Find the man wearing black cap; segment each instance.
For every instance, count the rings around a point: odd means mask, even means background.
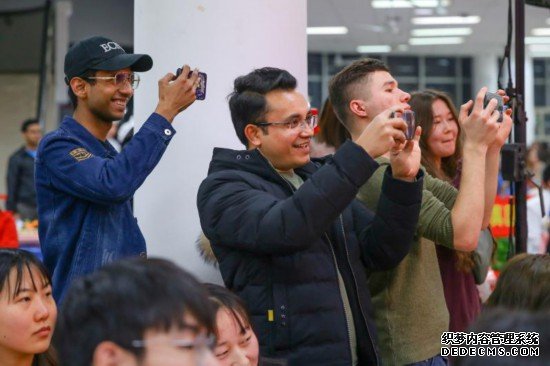
[[[146,255],[145,240],[132,213],[130,199],[159,161],[175,132],[171,125],[175,116],[194,102],[198,76],[196,70],[187,78],[169,73],[159,81],[159,101],[156,109],[120,155],[106,140],[112,122],[123,118],[127,104],[139,82],[139,77],[135,72],[149,71],[154,63],[148,54],[128,54],[115,41],[102,37],[92,37],[76,43],[66,54],[64,69],[74,112],[72,117],[66,116],[58,129],[47,135],[39,145],[36,161],[36,179],[39,221],[39,236],[45,264],[52,274],[54,297],[60,301],[72,279],[91,272],[105,264],[124,257]],[[182,75],[189,75],[189,67],[185,66]]]

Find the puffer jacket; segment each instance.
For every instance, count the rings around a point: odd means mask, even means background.
[[[197,201],[202,229],[211,242],[225,285],[244,300],[250,311],[254,330],[259,338],[262,356],[288,359],[288,365],[351,365],[350,337],[338,280],[337,267],[345,284],[356,330],[357,350],[360,365],[378,365],[375,328],[371,314],[372,308],[365,270],[383,270],[395,267],[409,251],[417,223],[421,200],[422,171],[415,182],[406,182],[394,179],[388,167],[376,216],[355,199],[358,190],[379,166],[361,147],[350,141],[343,145],[334,156],[311,162],[295,171],[305,182],[297,191],[279,175],[258,150],[238,151],[215,148],[208,176],[200,185]]]

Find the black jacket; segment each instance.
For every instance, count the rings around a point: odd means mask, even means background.
[[[9,159],[7,177],[7,184],[8,196],[6,204],[6,209],[17,213],[16,203],[23,203],[33,207],[37,206],[36,200],[35,179],[34,175],[35,167],[35,160],[26,151],[25,147],[22,147],[12,154]]]
[[[365,267],[370,270],[383,270],[395,267],[409,251],[419,214],[422,184],[422,172],[414,184],[393,179],[390,172],[386,174],[376,216],[353,197],[379,165],[358,145],[348,141],[332,156],[295,170],[305,181],[297,191],[273,169],[269,163],[256,149],[248,152],[215,148],[208,176],[199,187],[198,206],[202,229],[211,242],[226,286],[234,291],[246,302],[251,314],[253,326],[258,336],[263,356],[289,359],[289,365],[351,365],[351,358],[347,325],[335,267],[335,258],[344,281],[352,309],[357,336],[360,365],[378,364],[375,328],[371,314],[372,308],[367,285]]]

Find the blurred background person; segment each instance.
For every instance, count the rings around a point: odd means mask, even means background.
[[[334,112],[332,104],[329,99],[326,99],[322,109],[317,128],[318,132],[314,136],[311,141],[311,147],[310,156],[313,158],[322,157],[333,153],[347,140],[351,138],[349,133],[338,120],[337,116]]]
[[[33,220],[38,218],[34,175],[35,167],[35,160],[37,147],[42,137],[42,130],[37,119],[32,118],[26,120],[22,123],[21,130],[24,141],[24,145],[12,154],[9,158],[7,176],[7,187],[8,195],[6,203],[6,208],[14,213],[16,218],[23,220]]]
[[[527,248],[527,252],[532,254],[545,253],[547,249],[549,221],[548,217],[550,204],[550,165],[547,165],[544,169],[542,175],[542,180],[541,184],[543,201],[542,212],[541,211],[541,201],[538,189],[534,188],[527,200],[527,223],[528,227]]]
[[[52,296],[51,279],[44,265],[30,253],[22,250],[6,249],[0,249],[0,364],[4,366],[32,366],[55,365],[54,359],[49,351],[50,344],[57,316],[57,310],[55,302]]]

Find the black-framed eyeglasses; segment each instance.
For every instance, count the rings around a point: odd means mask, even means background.
[[[111,80],[118,88],[125,84],[127,81],[134,91],[138,87],[140,80],[139,74],[123,72],[119,72],[113,76],[95,76],[85,77],[85,79],[92,80]]]
[[[195,339],[191,340],[187,339],[168,339],[170,340],[162,339],[140,340],[133,340],[130,345],[134,348],[144,348],[148,345],[155,344],[165,344],[167,343],[177,348],[188,350],[195,350],[208,349],[212,351],[216,345],[216,337],[212,334],[207,336],[203,335],[198,335]]]
[[[281,122],[258,122],[252,123],[259,126],[268,126],[272,125],[279,126],[283,126],[290,130],[296,129],[299,125],[302,128],[309,127],[307,128],[313,129],[317,126],[318,122],[318,117],[315,113],[310,115],[305,118],[307,119],[302,120],[298,117],[294,117],[289,120]]]

